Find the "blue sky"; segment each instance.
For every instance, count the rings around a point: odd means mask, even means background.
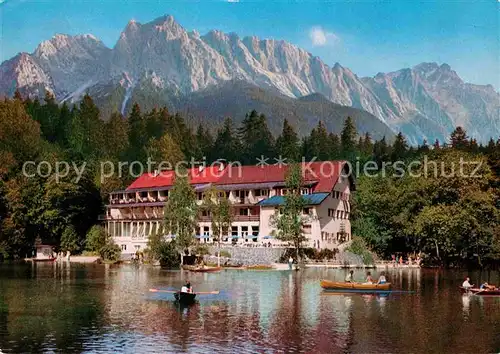
[[[212,29],[238,33],[240,36],[253,35],[266,38],[284,39],[306,49],[330,65],[338,62],[351,69],[360,76],[368,76],[412,66],[424,61],[446,62],[451,65],[465,81],[481,84],[491,84],[500,89],[500,0],[468,1],[434,1],[418,2],[411,0],[384,2],[347,0],[343,1],[204,1],[147,1],[89,0],[84,1],[64,0],[0,0],[0,19],[1,23],[0,60],[6,60],[21,51],[32,52],[42,40],[48,39],[56,33],[80,34],[90,32],[111,48],[115,43],[121,31],[131,18],[144,23],[166,14],[173,15],[182,26],[189,30],[197,29],[202,34]]]

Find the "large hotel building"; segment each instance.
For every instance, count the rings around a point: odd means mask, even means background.
[[[222,243],[242,245],[249,244],[256,246],[278,242],[274,238],[275,231],[271,223],[272,216],[283,202],[286,191],[285,183],[287,167],[283,165],[251,166],[243,166],[219,163],[208,167],[199,166],[188,170],[189,180],[195,191],[201,205],[204,191],[213,186],[220,191],[224,191],[231,204],[234,215],[232,224],[227,234],[222,237]],[[351,238],[350,211],[350,192],[355,189],[354,180],[345,161],[327,161],[301,164],[304,184],[301,190],[306,206],[303,211],[306,220],[303,231],[308,240],[306,246],[311,247],[332,249]],[[112,192],[103,218],[107,231],[121,248],[123,258],[146,249],[149,235],[159,229],[164,217],[164,206],[169,196],[169,191],[173,186],[175,176],[173,170],[142,174],[125,190]],[[210,217],[207,212],[200,210],[196,238],[203,243],[213,242]]]

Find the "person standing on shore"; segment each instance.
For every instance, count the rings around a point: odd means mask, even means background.
[[[288,261],[289,269],[292,270],[293,265],[293,261],[294,261],[292,257],[290,256]]]

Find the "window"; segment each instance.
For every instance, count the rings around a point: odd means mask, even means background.
[[[202,216],[206,217],[210,216],[210,211],[208,210],[202,210]]]
[[[234,236],[238,236],[238,227],[236,226],[232,226],[231,229],[231,235]]]
[[[309,223],[308,225],[304,225],[303,228],[303,232],[306,234],[311,234],[311,226]]]
[[[136,245],[134,246],[136,251],[139,251],[140,249],[140,245]]]
[[[204,226],[206,227],[203,227],[203,234],[204,236],[208,236],[210,235],[210,231],[208,230],[210,230],[208,226]]]
[[[196,227],[195,233],[196,235],[200,235],[200,227]]]
[[[335,218],[335,210],[333,209],[328,209],[328,216],[334,218]]]
[[[127,247],[124,243],[123,245],[122,243],[121,248],[122,251],[126,251]]]
[[[254,194],[256,197],[260,197],[261,195],[261,191],[260,189],[256,189],[254,192]]]
[[[242,236],[244,237],[248,236],[248,226],[242,226]]]
[[[259,226],[252,226],[252,235],[254,236],[258,236],[259,232]]]
[[[340,219],[340,212],[338,209],[336,215],[337,213],[337,219]]]
[[[349,213],[347,212],[345,212],[345,219],[349,219]]]
[[[311,212],[310,208],[304,208],[303,210],[303,214],[308,215],[312,214],[311,213]]]
[[[141,198],[147,198],[147,192],[141,192],[140,195]]]
[[[203,193],[201,192],[197,192],[197,199],[199,200],[203,200]]]
[[[249,209],[247,208],[241,208],[239,211],[239,215],[242,216],[248,216],[249,214]]]
[[[307,188],[302,188],[300,192],[301,195],[305,195],[309,194],[309,189]]]
[[[344,219],[344,211],[340,211],[340,219]]]

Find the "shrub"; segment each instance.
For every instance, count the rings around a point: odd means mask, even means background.
[[[158,261],[161,267],[170,268],[178,268],[180,265],[180,255],[176,247],[175,239],[168,242],[166,241],[161,233],[154,233],[149,236],[147,253],[149,257],[152,261]]]
[[[121,251],[120,247],[117,245],[111,240],[109,240],[99,251],[101,258],[107,261],[111,261],[115,262],[119,260],[120,259]]]
[[[366,243],[362,238],[355,236],[354,236],[350,245],[346,250],[355,254],[361,256],[362,260],[365,265],[372,264],[374,263],[374,259],[373,256]]]
[[[220,257],[231,258],[231,254],[226,250],[221,250],[220,253]]]
[[[85,249],[90,252],[96,253],[100,253],[101,248],[106,245],[108,238],[107,234],[103,227],[96,225],[94,225],[88,232],[86,236],[86,245]]]
[[[65,228],[63,233],[61,237],[60,244],[61,250],[65,252],[68,251],[72,253],[73,253],[79,250],[80,246],[78,242],[78,236],[74,228],[75,227],[69,226]]]
[[[207,246],[205,245],[197,245],[193,250],[193,252],[192,253],[198,256],[210,255],[210,252]]]

